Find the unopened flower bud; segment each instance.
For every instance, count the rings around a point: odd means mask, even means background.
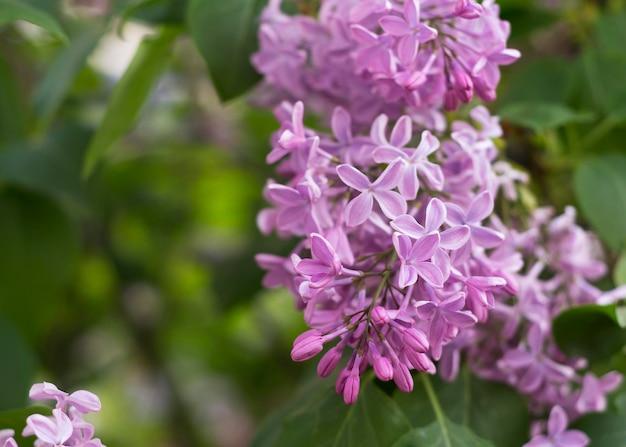
[[[414,383],[410,372],[408,368],[402,363],[397,362],[393,369],[393,377],[394,381],[398,387],[402,392],[408,393],[413,390]]]
[[[405,344],[411,349],[419,353],[425,353],[429,348],[429,344],[428,339],[425,333],[421,330],[412,327],[404,331],[402,337]]]
[[[380,306],[375,306],[372,310],[370,314],[371,319],[373,323],[379,325],[386,324],[389,320],[389,316],[386,309],[384,307]]]
[[[473,83],[471,78],[467,72],[458,70],[454,70],[455,86],[455,92],[459,99],[463,103],[467,103],[471,101],[473,94]]]
[[[351,374],[346,378],[345,386],[343,392],[344,402],[348,405],[355,403],[358,397],[360,386],[360,376],[357,374]]]
[[[317,372],[320,377],[326,377],[331,374],[337,365],[340,360],[342,356],[342,352],[343,348],[335,346],[323,355],[318,364],[317,368]]]
[[[453,111],[457,109],[459,104],[459,101],[456,93],[452,90],[449,90],[445,92],[444,97],[444,108],[448,111]]]
[[[294,342],[293,348],[291,352],[291,356],[294,361],[304,361],[313,357],[323,350],[323,338],[319,330],[309,330],[298,337]]]
[[[427,355],[423,353],[419,353],[409,349],[408,348],[405,352],[407,358],[411,364],[417,371],[421,372],[425,372],[429,374],[436,374],[436,368],[433,362]]]
[[[384,357],[380,356],[374,360],[373,367],[376,376],[379,380],[384,381],[388,381],[392,379],[394,375],[393,367],[390,361]]]

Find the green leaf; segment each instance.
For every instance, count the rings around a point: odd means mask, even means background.
[[[606,413],[601,414],[589,414],[582,417],[573,423],[571,428],[581,430],[587,434],[591,441],[588,447],[614,447],[626,445],[626,431],[625,416],[621,415]]]
[[[506,385],[479,379],[468,370],[463,370],[454,382],[448,383],[436,376],[429,378],[443,411],[452,422],[468,427],[481,437],[490,441],[498,447],[509,447],[515,445],[521,445],[528,440],[529,416],[526,403],[514,389]],[[394,399],[406,415],[413,427],[425,426],[435,421],[436,417],[424,388],[416,381],[416,386],[413,392],[407,394],[396,391]]]
[[[45,125],[49,122],[65,98],[75,79],[98,42],[104,31],[100,26],[94,26],[85,30],[74,38],[70,45],[61,50],[49,66],[43,78],[35,89],[32,99],[33,107],[41,123]]]
[[[626,91],[626,85],[622,81],[626,76],[626,57],[623,51],[617,52],[604,52],[602,48],[587,48],[583,51],[582,58],[582,65],[587,85],[582,88],[582,92],[590,94],[592,102],[596,108],[601,110],[608,114],[617,106],[614,101],[615,98],[623,95]]]
[[[65,201],[82,208],[87,208],[90,204],[88,198],[88,188],[80,179],[80,171],[85,149],[93,132],[76,126],[66,125],[55,129],[47,135],[46,139],[40,146],[30,147],[15,144],[0,152],[0,179],[7,184],[16,185]]]
[[[552,57],[535,61],[527,61],[511,70],[503,80],[498,89],[498,96],[496,100],[498,105],[498,112],[504,105],[525,102],[545,102],[555,104],[564,104],[567,100],[569,88],[571,88],[572,76],[575,72],[571,61]]]
[[[173,25],[185,23],[185,14],[189,0],[145,0],[137,4],[133,5],[126,9],[122,14],[124,21],[132,18],[158,24],[171,24]]]
[[[607,53],[622,53],[624,50],[623,43],[626,42],[626,12],[622,11],[623,12],[602,15],[595,23],[594,28],[595,38],[597,42],[597,49]]]
[[[400,438],[392,447],[494,447],[492,443],[475,435],[469,428],[455,424],[446,418],[444,418],[444,423],[434,422],[425,427],[415,428]]]
[[[20,93],[20,86],[13,68],[2,58],[0,58],[0,144],[8,142],[20,140],[25,137],[27,129],[26,117],[23,99]]]
[[[388,447],[410,430],[410,426],[404,415],[392,399],[368,380],[362,387],[357,402],[350,406],[346,405],[330,386],[315,386],[278,415],[268,421],[254,439],[251,446],[258,447],[290,446],[307,447]]]
[[[76,229],[59,207],[53,200],[41,195],[17,189],[5,187],[0,195],[0,255],[0,312],[10,318],[28,340],[32,340],[49,329],[54,324],[58,309],[62,307],[65,289],[76,269],[78,253],[78,241]]]
[[[0,412],[0,429],[12,429],[15,433],[14,438],[18,445],[28,445],[28,440],[32,445],[33,437],[25,438],[21,436],[22,431],[26,425],[26,419],[33,414],[41,414],[47,416],[51,415],[51,408],[40,405],[20,409]],[[26,401],[28,394],[28,388],[26,393],[23,397]]]
[[[626,174],[626,155],[615,153],[607,153],[607,154],[585,160],[579,165],[575,173],[574,184],[576,197],[584,215],[604,242],[615,251],[619,251],[626,239]]]
[[[562,351],[570,357],[585,357],[591,361],[608,358],[615,353],[619,351],[626,342],[626,331],[620,327],[620,319],[617,314],[616,305],[603,306],[595,305],[585,305],[568,309],[557,316],[553,323],[553,333],[556,341]]]
[[[53,17],[46,12],[16,0],[0,0],[0,26],[18,20],[23,20],[29,22],[46,30],[60,39],[65,42],[69,41],[68,37],[59,24]]]
[[[168,65],[171,53],[170,49],[180,30],[172,28],[164,28],[157,36],[145,37],[131,63],[113,91],[103,120],[94,137],[87,151],[83,169],[83,176],[89,176],[98,162],[115,142],[132,128],[137,120],[154,84]]]
[[[187,15],[187,21],[193,38],[208,67],[211,78],[218,94],[223,102],[232,99],[243,93],[259,81],[260,76],[253,68],[250,63],[250,57],[256,48],[256,37],[258,26],[258,17],[267,0],[233,0],[225,1],[191,0]]]
[[[0,397],[0,411],[21,407],[26,403],[29,390],[36,372],[36,362],[35,357],[29,346],[25,342],[19,332],[10,321],[0,315],[0,357],[6,361],[0,362]],[[6,427],[0,424],[0,429]]]
[[[520,102],[507,105],[500,110],[500,117],[518,125],[528,127],[537,132],[540,132],[561,126],[573,122],[585,122],[593,119],[593,115],[586,112],[577,112],[560,103],[536,102],[531,101],[527,102]]]

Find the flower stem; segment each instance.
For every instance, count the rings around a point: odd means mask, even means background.
[[[433,387],[427,374],[421,374],[422,382],[429,399],[437,420],[441,428],[442,435],[444,444],[445,447],[453,447],[449,436],[447,424],[446,419],[440,404]]]

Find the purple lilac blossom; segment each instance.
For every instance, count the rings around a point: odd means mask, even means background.
[[[94,426],[84,421],[83,416],[88,413],[100,411],[101,405],[99,398],[89,391],[79,390],[69,394],[58,389],[54,384],[44,382],[32,385],[29,395],[32,400],[56,400],[56,405],[52,412],[52,416],[45,416],[38,414],[30,415],[26,420],[26,425],[22,433],[24,437],[33,436],[37,437],[34,444],[38,447],[105,447],[99,439],[94,437]],[[13,430],[0,430],[0,447],[18,447],[13,437]]]
[[[468,103],[475,93],[485,101],[493,100],[500,77],[499,66],[511,64],[520,56],[519,52],[506,46],[510,28],[508,23],[499,19],[499,9],[493,0],[486,0],[480,5],[473,1],[401,0],[387,1],[323,0],[316,20],[304,15],[287,16],[280,9],[280,1],[273,1],[264,12],[259,35],[260,49],[252,58],[253,64],[264,77],[264,81],[256,96],[257,103],[269,107],[275,106],[284,100],[294,102],[301,99],[313,110],[328,117],[339,104],[349,113],[356,128],[367,128],[375,117],[383,113],[395,119],[405,110],[433,116],[445,105],[447,109],[456,109],[460,103]]]
[[[576,430],[566,430],[568,419],[566,413],[559,405],[552,407],[547,425],[548,429],[548,436],[540,434],[534,436],[530,442],[526,443],[523,447],[586,447],[589,443],[589,439],[582,431]]]
[[[494,140],[503,134],[498,118],[480,104],[469,111],[469,118],[447,124],[441,109],[453,110],[477,97],[487,102],[494,99],[502,65],[513,63],[521,54],[507,47],[509,24],[499,19],[499,7],[494,1],[454,0],[322,0],[315,18],[302,15],[287,16],[280,9],[281,0],[271,0],[262,17],[260,48],[251,61],[265,78],[255,98],[257,104],[273,108],[281,129],[274,134],[267,163],[275,163],[280,180],[269,180],[263,194],[271,206],[259,213],[258,224],[264,235],[273,232],[284,238],[300,238],[288,256],[257,255],[258,264],[268,271],[263,285],[289,288],[310,329],[295,340],[291,358],[305,362],[327,349],[318,362],[318,375],[325,377],[341,366],[335,389],[349,405],[358,399],[360,376],[370,365],[380,380],[393,380],[401,391],[408,392],[413,388],[412,370],[435,375],[438,369],[445,380],[455,380],[462,355],[476,375],[509,384],[527,396],[532,414],[539,419],[552,409],[547,437],[535,437],[528,445],[570,446],[571,431],[564,431],[568,420],[606,407],[606,394],[617,388],[622,376],[614,372],[598,378],[588,370],[584,359],[567,357],[558,347],[551,332],[551,321],[562,311],[574,305],[611,303],[626,296],[626,287],[603,292],[591,284],[606,273],[596,238],[576,225],[573,207],[553,219],[551,209],[529,211],[527,226],[506,225],[493,213],[497,201],[517,201],[518,184],[528,182],[528,175],[501,158]],[[310,111],[326,118],[330,132],[305,128],[302,117]]]

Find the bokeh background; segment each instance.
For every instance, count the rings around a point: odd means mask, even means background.
[[[265,164],[270,135],[278,127],[270,112],[251,107],[243,91],[256,80],[246,62],[254,46],[255,16],[265,2],[256,0],[0,0],[0,412],[27,405],[27,390],[34,381],[49,380],[65,390],[88,389],[102,397],[103,411],[90,419],[108,447],[237,447],[247,445],[261,421],[290,398],[315,365],[293,363],[289,356],[292,340],[306,327],[285,290],[263,290],[255,252],[287,253],[291,242],[258,234],[254,216],[264,205],[261,189],[274,170]],[[626,283],[626,256],[621,255],[626,234],[626,22],[624,1],[542,0],[501,0],[502,16],[513,24],[509,47],[520,49],[523,57],[516,65],[504,68],[498,99],[490,108],[501,115],[506,134],[500,145],[513,162],[529,171],[532,180],[521,196],[527,203],[580,206],[582,222],[600,233],[616,283]],[[13,20],[10,11],[25,5],[55,21]],[[290,10],[311,9],[315,1],[285,1]],[[248,33],[250,45],[239,46],[228,37]]]

